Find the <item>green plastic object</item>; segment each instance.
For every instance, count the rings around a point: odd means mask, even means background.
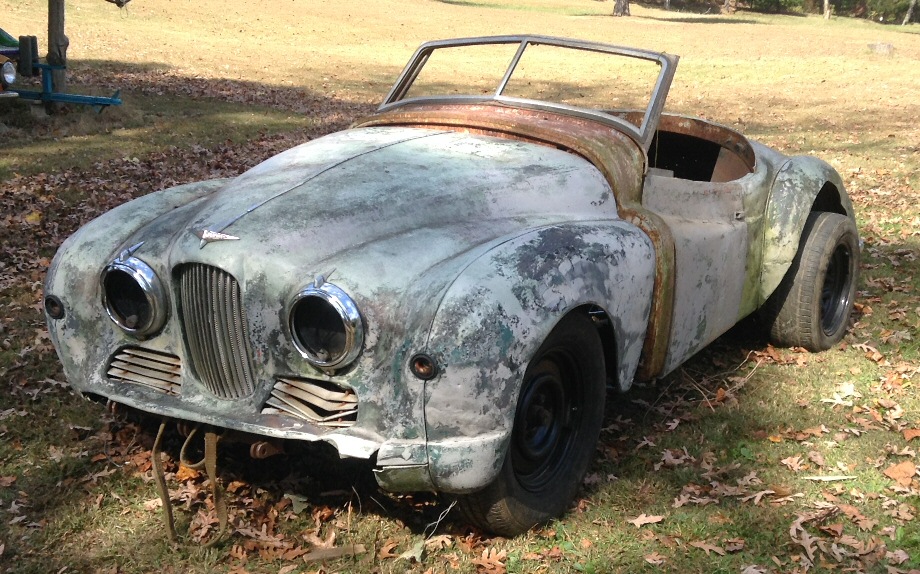
[[[0,47],[17,48],[20,46],[19,41],[13,37],[1,28],[0,29]]]

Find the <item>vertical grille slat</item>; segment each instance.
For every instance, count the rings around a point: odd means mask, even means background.
[[[251,395],[255,388],[255,379],[248,336],[248,326],[239,285],[233,276],[220,269],[201,264],[188,264],[179,269],[180,301],[183,326],[188,344],[193,369],[208,389],[216,396],[229,399],[239,399]]]

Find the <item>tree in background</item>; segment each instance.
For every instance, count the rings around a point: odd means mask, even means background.
[[[911,0],[909,5],[908,10],[902,22],[902,25],[906,25],[910,22],[915,8],[918,0]]]
[[[64,31],[65,17],[64,0],[48,0],[48,47],[47,62],[54,66],[66,66],[66,54],[69,44],[69,40]],[[66,92],[66,77],[65,70],[52,70],[52,78],[53,92]]]
[[[629,4],[629,0],[615,0],[615,3],[613,11],[613,16],[630,16]]]
[[[65,0],[48,0],[48,51],[46,59],[49,64],[57,66],[66,66],[67,60],[66,55],[69,44],[69,39],[65,33]],[[66,77],[65,70],[52,70],[52,83],[53,91],[59,93],[66,92]],[[120,8],[124,7],[130,0],[105,0],[109,2],[115,4]]]

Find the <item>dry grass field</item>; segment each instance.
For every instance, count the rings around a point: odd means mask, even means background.
[[[631,18],[611,18],[613,3],[587,0],[306,1],[133,0],[123,11],[102,0],[67,0],[71,90],[107,95],[120,87],[125,105],[101,113],[76,109],[50,117],[19,103],[0,107],[0,456],[0,572],[200,573],[410,572],[919,572],[920,565],[920,478],[916,452],[920,446],[920,29],[839,18],[695,14],[634,5]],[[150,472],[151,427],[117,419],[69,394],[43,325],[40,302],[43,273],[61,240],[87,220],[121,202],[175,183],[236,174],[284,148],[342,127],[374,108],[417,45],[430,38],[536,32],[667,51],[682,56],[668,109],[727,124],[786,153],[819,155],[839,169],[857,208],[865,248],[856,324],[841,346],[819,355],[770,347],[737,328],[666,379],[611,399],[595,463],[572,510],[560,520],[515,540],[491,538],[464,526],[445,500],[428,494],[394,497],[377,490],[366,469],[303,455],[257,463],[230,447],[221,459],[221,479],[229,494],[234,535],[217,547],[204,549],[191,540],[172,547],[165,538]],[[205,477],[177,466],[178,438],[169,436],[167,461],[180,524],[193,538],[214,530]],[[45,46],[45,0],[0,0],[0,26],[13,35],[32,34]],[[871,50],[876,42],[894,46],[888,55]]]

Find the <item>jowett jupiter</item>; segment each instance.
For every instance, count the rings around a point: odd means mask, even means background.
[[[679,58],[662,53],[539,36],[504,36],[431,42],[420,46],[376,113],[351,127],[283,152],[232,180],[205,181],[153,193],[104,214],[68,239],[54,259],[45,286],[48,327],[73,388],[149,414],[240,432],[259,445],[281,440],[329,442],[344,456],[372,460],[380,487],[393,491],[431,490],[454,494],[472,524],[512,536],[565,511],[593,457],[606,401],[633,383],[665,375],[744,317],[759,311],[774,343],[824,351],[843,338],[853,302],[860,253],[853,209],[838,173],[828,164],[812,157],[788,157],[708,121],[661,113]]]

